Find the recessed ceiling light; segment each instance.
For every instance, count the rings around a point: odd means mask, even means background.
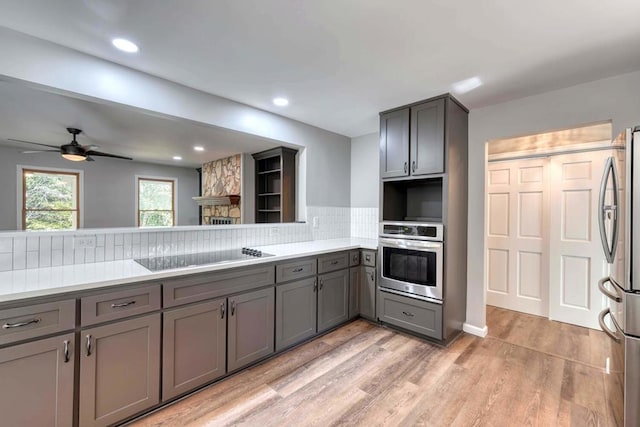
[[[173,156],[173,160],[182,160],[182,157],[180,156]]]
[[[199,151],[200,152],[204,151],[204,147],[200,146],[195,146],[193,147],[195,151]]]
[[[483,84],[479,77],[476,76],[471,78],[460,81],[453,84],[453,91],[459,94],[463,94],[477,88]]]
[[[136,44],[126,39],[120,38],[116,38],[112,40],[112,44],[117,48],[122,51],[129,53],[133,53],[138,52],[139,48]]]
[[[273,99],[273,103],[277,106],[287,106],[289,103],[288,99],[281,97],[277,97]]]

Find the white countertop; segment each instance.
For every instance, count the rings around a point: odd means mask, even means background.
[[[377,249],[377,240],[373,239],[345,238],[347,239],[338,239],[311,241],[258,247],[262,252],[273,254],[273,257],[259,258],[202,266],[151,272],[131,259],[127,260],[69,265],[63,266],[0,272],[0,303],[10,302],[30,298],[40,297],[125,284],[136,282],[157,280],[197,273],[208,272],[243,266],[274,262],[293,258],[317,255],[330,252],[360,248],[373,250]]]

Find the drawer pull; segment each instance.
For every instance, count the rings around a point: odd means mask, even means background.
[[[304,270],[303,267],[299,267],[297,268],[296,268],[292,271],[295,273],[302,272]]]
[[[365,260],[368,262],[372,261],[371,260],[371,256],[367,254],[365,257]]]
[[[63,354],[64,358],[64,363],[68,363],[70,359],[69,356],[69,342],[70,341],[66,340],[64,342]]]
[[[86,335],[86,354],[87,356],[91,356],[92,350],[92,345],[91,341],[92,337],[91,335]]]
[[[331,262],[331,265],[336,265],[340,262],[337,260],[335,260]]]
[[[407,316],[410,317],[414,317],[414,314],[410,312],[404,311],[402,313]]]
[[[354,255],[352,259],[354,261],[352,262],[357,262],[358,260],[358,256],[356,255]]]
[[[232,301],[231,306],[231,316],[234,316],[235,315],[235,311],[236,305],[235,301]]]
[[[41,320],[40,318],[35,318],[30,320],[22,322],[14,323],[6,323],[1,327],[4,329],[10,329],[22,327],[30,325],[39,323]]]
[[[137,302],[134,300],[130,301],[121,303],[117,303],[111,304],[111,308],[123,308],[132,305],[133,305]]]
[[[220,304],[221,314],[221,319],[224,319],[225,315],[225,304],[224,302]]]

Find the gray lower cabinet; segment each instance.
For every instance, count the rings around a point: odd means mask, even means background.
[[[274,349],[274,309],[275,303],[274,288],[270,287],[265,289],[249,292],[228,298],[229,315],[228,320],[228,345],[227,352],[228,372],[234,371],[273,353]]]
[[[360,292],[362,272],[362,268],[358,266],[359,267],[351,267],[349,271],[350,276],[349,285],[349,305],[348,316],[350,320],[358,316],[360,312]]]
[[[318,276],[318,332],[322,332],[348,320],[348,302],[349,280],[349,268],[337,271]]]
[[[304,340],[316,334],[316,299],[317,282],[315,276],[307,279],[276,286],[275,344],[277,352],[281,350]]]
[[[375,267],[364,266],[361,270],[360,303],[360,315],[365,318],[372,320],[376,320],[376,271]]]
[[[74,358],[74,334],[63,335],[0,349],[0,424],[6,426],[71,426],[73,422]]]
[[[151,407],[159,403],[160,393],[160,356],[161,324],[160,313],[149,315],[83,330],[81,334],[82,344],[80,348],[80,377],[79,426],[106,426],[117,422]]]
[[[437,339],[442,339],[442,305],[428,302],[382,291],[379,291],[378,316],[381,321],[427,336]]]
[[[226,298],[216,300],[183,307],[165,312],[163,316],[163,349],[162,372],[162,401],[168,400],[222,376],[226,373],[226,332],[227,328],[226,309]]]

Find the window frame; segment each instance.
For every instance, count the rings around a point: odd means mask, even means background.
[[[82,170],[56,168],[36,166],[17,165],[17,204],[17,228],[24,231],[35,231],[26,229],[26,211],[34,209],[26,209],[26,178],[25,173],[31,172],[36,173],[64,175],[69,175],[76,176],[76,228],[68,229],[45,230],[48,231],[72,231],[84,228],[84,171]],[[69,211],[73,212],[75,210],[69,209],[63,210],[42,210],[45,211],[61,211],[65,212]]]
[[[178,208],[177,204],[178,190],[178,179],[174,177],[163,177],[153,176],[135,175],[135,223],[138,228],[148,228],[169,227],[176,226],[178,219]],[[140,222],[140,212],[169,212],[166,210],[140,210],[140,182],[143,181],[168,182],[172,184],[172,206],[173,220],[172,225],[166,226],[143,226]]]

